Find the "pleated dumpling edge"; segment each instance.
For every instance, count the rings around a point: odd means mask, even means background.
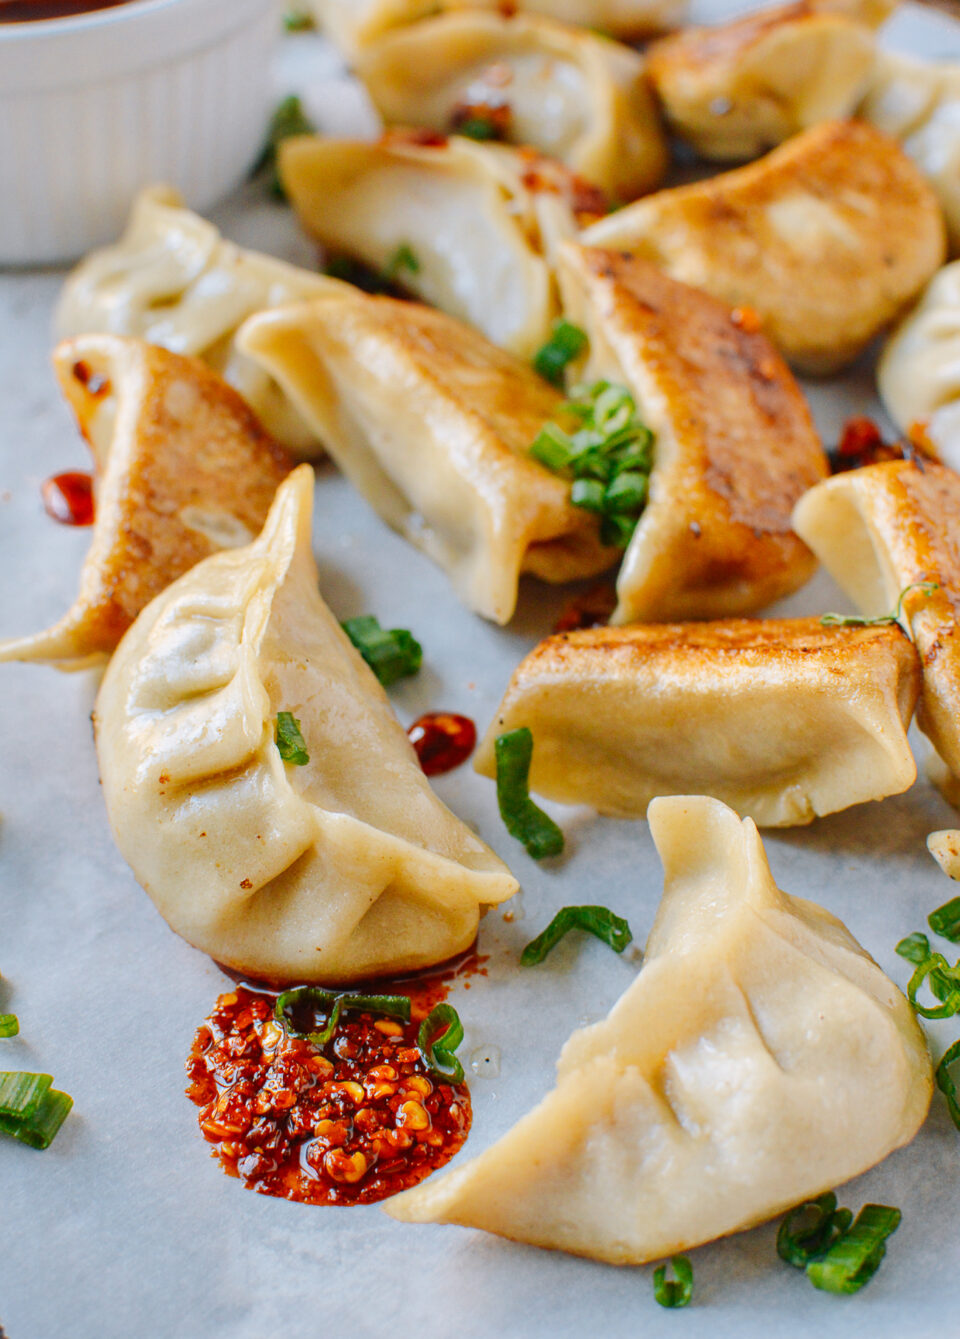
[[[226,966],[264,978],[338,983],[434,964],[470,946],[484,905],[502,902],[518,889],[507,868],[433,793],[379,683],[354,649],[320,596],[310,540],[314,473],[303,465],[281,485],[262,534],[249,547],[218,553],[187,573],[150,604],[123,639],[104,677],[95,711],[98,756],[107,810],[118,847],[173,930]],[[274,740],[278,713],[290,712],[299,722],[309,758],[302,766],[284,762]]]

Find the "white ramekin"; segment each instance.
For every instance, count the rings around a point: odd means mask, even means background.
[[[0,24],[0,264],[34,264],[69,260],[118,236],[137,190],[161,180],[177,187],[191,206],[201,211],[230,190],[247,171],[263,139],[269,109],[271,60],[279,25],[276,0],[132,0],[128,4],[71,18]]]

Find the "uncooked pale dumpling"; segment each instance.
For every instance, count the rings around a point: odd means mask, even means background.
[[[703,289],[735,307],[748,306],[759,314],[770,337],[795,366],[812,373],[835,372],[856,357],[876,334],[899,315],[943,262],[946,245],[944,222],[938,200],[918,169],[893,140],[861,122],[828,122],[801,133],[754,164],[694,184],[660,192],[635,203],[589,227],[582,236],[586,244],[627,251],[655,263],[677,279]]]
[[[845,15],[802,2],[773,9],[764,9],[719,26],[686,28],[648,48],[648,72],[672,127],[705,158],[720,160],[745,159],[759,155],[809,126],[851,115],[867,88],[876,52],[871,28]]]
[[[896,608],[903,592],[902,619],[919,650],[923,671],[923,688],[916,719],[952,772],[960,776],[960,628],[956,617],[960,602],[960,474],[934,462],[893,461],[844,472],[824,482],[803,497],[794,511],[794,527],[865,616],[878,617]],[[936,583],[937,590],[907,589],[920,583]]]
[[[920,301],[895,330],[884,347],[877,368],[878,388],[886,409],[901,430],[907,433],[916,426],[920,427],[948,464],[960,469],[960,260],[940,269],[927,288]]]
[[[54,366],[60,385],[94,454],[95,525],[76,600],[66,616],[44,632],[0,644],[0,660],[42,661],[65,670],[80,670],[103,660],[149,601],[195,563],[221,548],[247,544],[261,528],[278,485],[291,468],[289,458],[266,433],[241,397],[198,359],[185,358],[136,339],[105,335],[89,335],[62,342],[54,352]]]
[[[560,161],[614,197],[630,200],[660,184],[667,165],[667,148],[640,54],[593,33],[536,16],[467,11],[442,15],[391,33],[362,53],[356,68],[384,121],[450,133],[478,117],[497,131],[493,138],[532,147]]]
[[[118,243],[90,254],[68,277],[57,308],[56,327],[60,337],[95,332],[137,336],[178,353],[201,357],[242,394],[269,432],[295,454],[314,458],[323,451],[267,376],[236,352],[233,336],[245,318],[271,306],[316,296],[340,287],[337,280],[302,270],[274,258],[240,248],[221,237],[215,226],[188,210],[175,190],[157,185],[142,192],[135,202],[127,230]]]
[[[604,1021],[573,1033],[560,1056],[556,1088],[532,1111],[482,1155],[385,1203],[387,1213],[408,1221],[457,1223],[615,1263],[643,1263],[761,1222],[866,1170],[915,1135],[928,1109],[932,1088],[931,1066],[921,1031],[906,1000],[838,921],[817,905],[782,894],[773,881],[756,828],[714,799],[697,797],[657,799],[650,806],[650,828],[665,868],[665,890],[639,975]]]
[[[252,545],[212,556],[151,603],[126,635],[109,666],[95,706],[97,749],[108,816],[119,848],[169,924],[191,943],[237,971],[279,980],[334,983],[431,965],[467,948],[476,934],[480,907],[507,899],[518,887],[504,864],[435,797],[385,694],[320,597],[311,545],[313,472],[304,465],[281,485],[263,531]],[[274,739],[279,712],[291,712],[299,724],[310,762],[300,766],[283,762]]]
[[[317,18],[340,48],[350,54],[356,53],[391,30],[426,20],[442,11],[481,10],[503,13],[507,8],[501,0],[337,0],[310,0]],[[688,0],[523,0],[509,6],[509,11],[539,14],[560,22],[631,40],[668,30],[681,20]]]
[[[944,210],[952,255],[960,251],[960,64],[953,62],[935,62],[903,54],[883,51],[878,53],[871,82],[857,114],[900,142],[930,183]]]
[[[558,418],[564,399],[523,362],[502,351],[464,324],[422,305],[352,292],[254,318],[240,334],[241,346],[276,378],[349,478],[387,522],[447,570],[458,594],[470,608],[502,624],[513,616],[521,571],[557,582],[599,573],[615,561],[616,551],[601,545],[596,517],[570,503],[570,485],[531,458],[527,450],[546,421]]]
[[[587,804],[609,815],[640,818],[657,795],[688,794],[695,785],[763,825],[796,825],[854,804],[907,790],[917,775],[906,732],[921,684],[917,651],[898,628],[824,627],[817,618],[731,621],[589,629],[550,636],[518,666],[475,760],[476,771],[495,777],[494,741],[503,731],[529,727],[535,740],[530,789],[557,802]]]
[[[424,134],[428,142],[397,132],[376,143],[305,137],[289,140],[282,146],[280,161],[283,183],[305,229],[331,251],[346,253],[379,272],[391,272],[412,294],[481,330],[491,341],[523,357],[531,357],[547,339],[559,306],[550,260],[559,239],[574,236],[583,217],[604,212],[603,197],[561,167],[529,150]]]
[[[938,830],[930,834],[927,839],[927,845],[930,852],[941,868],[949,877],[955,880],[960,880],[960,830],[956,829]]]
[[[618,576],[615,623],[715,617],[755,611],[803,585],[816,567],[811,554],[790,528],[790,511],[801,494],[827,474],[826,460],[801,390],[751,314],[737,313],[703,293],[671,280],[652,264],[621,255],[568,243],[561,251],[559,270],[566,314],[590,336],[590,354],[581,376],[588,382],[600,378],[626,386],[636,401],[640,417],[654,433],[654,459],[648,502],[631,539]]]

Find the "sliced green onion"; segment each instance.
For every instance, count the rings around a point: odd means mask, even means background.
[[[316,128],[304,111],[299,96],[291,95],[281,101],[274,110],[268,128],[266,142],[253,169],[253,173],[270,168],[269,188],[272,195],[281,200],[287,199],[278,173],[277,164],[279,146],[286,139],[300,135],[316,133]]]
[[[835,1192],[827,1192],[815,1200],[803,1203],[787,1213],[779,1227],[776,1242],[778,1255],[786,1262],[799,1269],[805,1269],[811,1261],[823,1255],[849,1227],[853,1218],[852,1212],[847,1208],[838,1209]]]
[[[394,281],[402,271],[406,270],[413,274],[419,273],[421,267],[419,259],[408,243],[402,243],[396,249],[384,268],[384,277],[389,282]]]
[[[37,1110],[45,1093],[50,1089],[53,1080],[51,1075],[25,1072],[0,1072],[0,1114],[18,1121],[29,1119]]]
[[[492,118],[479,115],[473,115],[464,118],[455,125],[455,134],[483,142],[497,140],[500,136],[500,132],[496,123]]]
[[[541,430],[529,449],[529,453],[542,464],[557,473],[569,467],[575,453],[571,438],[557,424],[547,423]]]
[[[529,774],[533,750],[533,738],[529,728],[521,727],[499,736],[495,742],[497,799],[501,816],[509,833],[524,845],[529,855],[535,859],[558,855],[563,850],[564,842],[563,834],[557,824],[529,798]]]
[[[423,654],[421,646],[407,629],[382,629],[376,616],[364,615],[345,620],[341,625],[345,633],[384,687],[389,686],[403,678],[416,674],[421,667]]]
[[[313,16],[305,11],[293,9],[286,12],[283,17],[283,24],[285,31],[293,33],[313,30],[316,26]]]
[[[904,599],[911,591],[918,590],[928,596],[940,588],[937,582],[922,582],[912,584],[901,590],[894,610],[888,614],[870,618],[854,615],[842,615],[834,613],[824,614],[820,620],[821,624],[827,626],[866,627],[887,625],[899,622],[901,618]]]
[[[459,1016],[454,1008],[446,1002],[435,1006],[421,1025],[418,1034],[418,1047],[425,1064],[439,1078],[449,1083],[458,1084],[464,1082],[464,1071],[455,1051],[463,1040],[464,1032]]]
[[[937,909],[928,916],[928,924],[935,933],[954,943],[960,942],[960,897],[956,897]]]
[[[11,1013],[0,1014],[0,1038],[7,1039],[18,1035],[19,1031],[19,1022],[17,1016]]]
[[[653,1285],[654,1298],[660,1306],[673,1309],[683,1307],[691,1302],[693,1290],[693,1269],[690,1261],[685,1255],[673,1256],[670,1262],[675,1278],[671,1280],[666,1279],[667,1265],[660,1265],[654,1270]]]
[[[887,1206],[868,1204],[862,1208],[853,1224],[827,1251],[821,1258],[810,1262],[806,1271],[811,1283],[819,1289],[837,1294],[852,1294],[858,1292],[875,1274],[886,1253],[885,1241],[900,1225],[901,1214],[898,1209]]]
[[[401,995],[369,995],[331,990],[313,986],[302,986],[281,993],[276,1002],[274,1013],[276,1018],[292,1036],[307,1040],[320,1047],[331,1040],[336,1031],[342,1011],[347,1010],[382,1014],[409,1022],[411,1006],[409,997]],[[302,1031],[296,1028],[290,1017],[289,1010],[300,1007],[311,1007],[326,1017],[326,1024],[318,1030]]]
[[[954,1016],[960,1011],[960,967],[951,968],[942,954],[934,953],[916,966],[908,986],[908,998],[916,1013],[927,1019],[941,1019]],[[922,1005],[917,999],[917,994],[929,976],[930,991],[943,1003],[934,1007]]]
[[[588,340],[583,330],[574,324],[562,318],[554,322],[549,340],[539,350],[534,357],[533,364],[535,371],[549,382],[558,387],[562,386],[564,373],[568,364],[579,356],[587,346]]]
[[[936,1069],[936,1079],[937,1085],[945,1097],[951,1117],[956,1127],[960,1130],[960,1104],[954,1079],[950,1073],[950,1067],[960,1059],[960,1040],[950,1046],[941,1059]]]
[[[618,512],[627,512],[641,509],[646,502],[648,487],[648,476],[636,470],[626,470],[614,478],[606,490],[605,499],[608,509]]]
[[[903,939],[897,944],[895,950],[898,955],[915,964],[919,964],[925,961],[931,954],[930,942],[927,936],[920,932],[914,932]]]
[[[632,940],[632,934],[626,920],[616,915],[604,906],[583,905],[564,907],[557,913],[543,932],[527,944],[521,955],[521,966],[539,965],[567,933],[575,929],[586,931],[602,941],[617,953],[622,953]]]
[[[44,1093],[36,1110],[28,1118],[18,1119],[0,1114],[0,1131],[6,1133],[36,1149],[43,1150],[50,1146],[73,1105],[73,1099],[66,1093],[50,1088]]]
[[[275,732],[275,741],[282,760],[295,765],[306,765],[309,761],[309,755],[301,730],[299,720],[291,713],[286,711],[277,713]]]
[[[586,478],[582,478],[574,481],[571,488],[571,501],[574,505],[602,515],[606,509],[606,489],[602,481]]]

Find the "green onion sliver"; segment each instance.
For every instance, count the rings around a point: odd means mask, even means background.
[[[778,1254],[785,1262],[799,1269],[805,1269],[811,1261],[823,1255],[849,1227],[853,1218],[852,1212],[847,1208],[838,1209],[835,1192],[827,1192],[816,1199],[797,1206],[785,1216],[778,1230],[776,1245]]]
[[[660,1265],[654,1270],[653,1285],[654,1298],[659,1305],[666,1308],[677,1308],[687,1306],[692,1299],[693,1287],[693,1269],[690,1261],[685,1255],[673,1256],[670,1262],[675,1277],[671,1280],[666,1279],[667,1265]]]
[[[529,774],[533,751],[533,736],[528,728],[522,727],[500,735],[495,742],[496,778],[498,806],[504,823],[509,833],[524,845],[529,855],[535,859],[558,855],[563,850],[564,842],[563,834],[557,824],[529,798]]]
[[[53,1080],[51,1075],[25,1072],[0,1072],[0,1115],[9,1117],[16,1121],[28,1120],[37,1110],[45,1094],[51,1087]]]
[[[956,897],[937,909],[928,916],[928,924],[935,933],[954,943],[960,942],[960,897]]]
[[[901,591],[894,609],[890,613],[871,618],[855,615],[842,615],[835,613],[825,613],[819,621],[825,626],[868,627],[890,625],[899,622],[903,615],[903,605],[905,597],[911,592],[917,590],[928,596],[940,588],[937,582],[923,582],[909,585]]]
[[[464,1082],[464,1071],[455,1051],[463,1040],[464,1032],[460,1018],[453,1006],[441,1002],[435,1006],[421,1025],[418,1034],[418,1047],[424,1062],[434,1075],[449,1083],[458,1084]]]
[[[562,318],[554,322],[549,340],[539,349],[534,358],[533,364],[535,371],[549,382],[558,387],[562,386],[564,373],[568,364],[579,356],[587,346],[587,337],[583,330],[574,324]]]
[[[920,932],[915,932],[902,939],[896,946],[895,951],[900,956],[916,965],[924,962],[930,957],[931,949],[928,937]]]
[[[384,687],[388,687],[400,679],[416,674],[421,667],[423,654],[421,646],[407,629],[382,629],[376,616],[364,615],[345,620],[341,626],[350,640]]]
[[[270,168],[269,188],[272,195],[283,201],[286,197],[277,167],[278,148],[285,139],[300,135],[316,133],[316,127],[304,112],[300,98],[294,94],[282,99],[274,110],[267,131],[266,141],[252,172],[256,173],[266,168]]]
[[[290,712],[282,711],[276,715],[275,741],[282,760],[295,765],[306,765],[309,761],[309,755],[299,722]]]
[[[543,932],[527,944],[521,955],[521,966],[540,965],[564,935],[574,929],[584,930],[601,940],[617,953],[622,953],[632,940],[632,934],[626,920],[616,915],[604,906],[583,905],[563,907],[555,916]]]
[[[853,1224],[827,1251],[821,1258],[813,1261],[807,1267],[807,1275],[813,1285],[821,1290],[837,1294],[852,1294],[857,1292],[874,1276],[886,1253],[885,1241],[900,1225],[901,1214],[898,1209],[887,1206],[868,1204],[862,1208]]]
[[[38,1150],[47,1149],[53,1141],[73,1105],[73,1099],[66,1093],[49,1088],[43,1095],[37,1108],[30,1117],[18,1120],[6,1115],[0,1115],[0,1130]]]
[[[336,1031],[342,1011],[349,1010],[381,1014],[409,1022],[411,1006],[409,997],[401,995],[365,995],[357,993],[332,991],[321,987],[303,986],[283,992],[277,999],[274,1012],[276,1018],[292,1036],[305,1039],[321,1047],[331,1040]],[[288,1013],[292,1008],[308,1006],[327,1017],[326,1023],[320,1030],[300,1031],[294,1026]]]
[[[954,1016],[960,1011],[960,966],[950,967],[943,955],[933,952],[916,966],[907,988],[908,998],[916,1013],[927,1019],[941,1019]],[[937,1006],[926,1006],[918,1002],[917,995],[926,980],[936,998],[943,1002]]]
[[[492,118],[480,115],[472,115],[458,122],[455,127],[455,134],[481,142],[495,141],[500,138],[500,132],[495,122]]]
[[[960,1130],[960,1103],[955,1082],[950,1072],[950,1067],[960,1059],[960,1040],[951,1045],[945,1053],[937,1066],[935,1074],[938,1087],[944,1095],[952,1119],[955,1126]]]
[[[19,1031],[19,1022],[17,1016],[11,1013],[0,1014],[0,1038],[7,1039],[18,1035]]]
[[[396,249],[388,261],[383,272],[384,279],[389,283],[397,279],[401,272],[405,270],[413,274],[419,273],[421,267],[419,259],[408,243],[401,243]]]

